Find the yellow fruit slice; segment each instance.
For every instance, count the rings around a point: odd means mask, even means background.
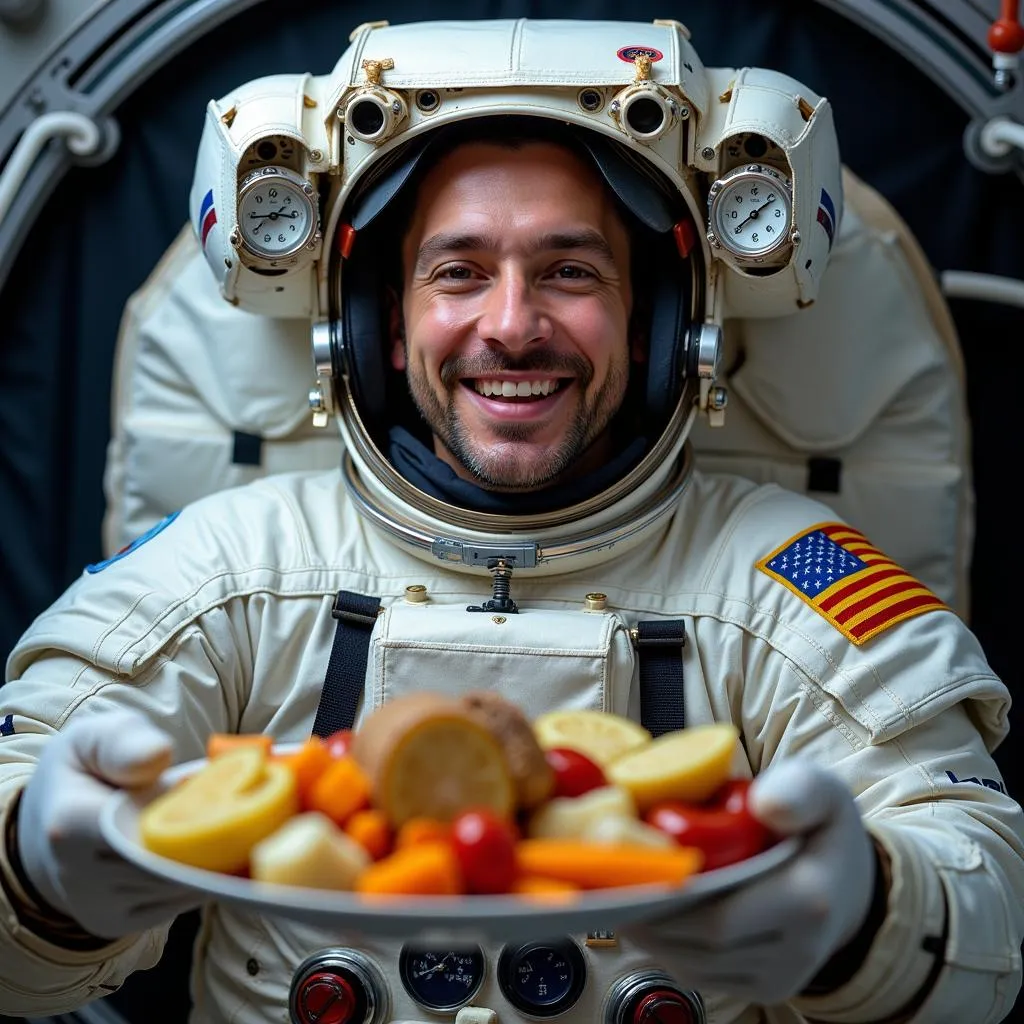
[[[501,815],[510,815],[514,810],[515,784],[499,739],[453,698],[427,692],[406,695],[384,704],[368,716],[353,736],[352,755],[371,780],[374,806],[385,813],[391,825],[396,829],[415,816],[449,821],[471,807],[487,807]]]
[[[141,843],[153,852],[184,864],[215,871],[235,872],[247,868],[250,851],[256,843],[273,832],[299,811],[296,777],[286,764],[269,761],[264,750],[256,747],[241,747],[211,760],[199,771],[153,801],[140,815],[139,830]]]
[[[603,767],[622,754],[648,744],[651,740],[651,734],[639,724],[623,716],[611,713],[586,710],[561,710],[544,713],[534,720],[534,731],[540,745],[544,749],[567,747],[581,752]]]
[[[641,812],[661,800],[678,800],[686,802],[700,802],[708,798],[729,778],[739,733],[734,725],[721,723],[684,729],[665,734],[641,748],[623,754],[606,767],[605,772],[609,782],[621,786],[631,792]]]
[[[374,801],[386,813],[395,828],[417,815],[448,822],[464,811],[476,807],[487,807],[505,817],[514,810],[515,788],[498,741],[484,728],[466,718],[427,720],[410,729],[395,746],[382,772]]]

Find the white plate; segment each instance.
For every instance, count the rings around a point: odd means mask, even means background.
[[[681,886],[645,885],[590,891],[540,900],[510,895],[449,897],[427,896],[369,897],[357,893],[274,885],[188,866],[158,855],[141,846],[138,836],[139,815],[146,805],[175,782],[205,766],[206,760],[181,764],[165,772],[159,784],[142,796],[119,790],[103,806],[100,823],[104,838],[126,859],[154,875],[200,891],[212,901],[224,901],[272,916],[284,917],[331,930],[358,931],[368,935],[447,940],[518,940],[577,932],[612,930],[630,922],[661,917],[693,906],[764,876],[790,859],[800,847],[797,838],[786,839],[753,858],[713,871],[694,875]]]

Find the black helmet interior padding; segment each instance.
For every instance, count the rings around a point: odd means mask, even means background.
[[[622,146],[584,129],[575,129],[571,137],[585,149],[624,208],[643,225],[634,233],[634,244],[650,246],[639,261],[643,280],[634,282],[636,293],[646,293],[650,309],[645,391],[647,416],[652,420],[651,427],[661,429],[675,410],[684,384],[688,334],[692,316],[693,282],[690,259],[680,259],[672,233],[674,224],[691,216],[673,187]],[[334,334],[343,351],[334,355],[336,372],[341,368],[348,376],[356,405],[371,436],[383,438],[395,415],[388,406],[389,348],[383,295],[387,280],[380,240],[357,236],[351,255],[341,263],[340,330]],[[463,138],[471,138],[464,122],[413,140],[374,171],[350,202],[347,223],[369,236],[382,232],[366,231],[406,186],[427,155],[443,144],[446,150]],[[400,226],[388,225],[384,241],[393,252],[399,244]],[[525,138],[540,135],[535,117],[520,132]],[[565,142],[570,125],[558,121],[556,141]]]

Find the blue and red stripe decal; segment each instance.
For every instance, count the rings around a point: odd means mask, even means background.
[[[817,221],[824,229],[828,238],[829,250],[833,246],[836,224],[836,216],[834,204],[826,190],[822,187],[817,214]]]
[[[213,193],[212,189],[207,192],[202,202],[199,214],[199,229],[201,244],[204,249],[206,244],[208,234],[217,221],[216,211],[214,206]]]

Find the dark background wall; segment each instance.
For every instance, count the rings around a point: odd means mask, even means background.
[[[512,17],[623,18],[628,10],[611,0],[533,2],[466,0],[455,8],[408,2],[322,4],[316,0],[265,0],[208,35],[156,74],[116,112],[124,138],[116,160],[97,168],[76,170],[63,179],[18,258],[0,301],[0,654],[7,654],[24,628],[99,554],[113,349],[124,301],[144,280],[187,217],[187,197],[206,101],[251,78],[273,73],[328,72],[346,45],[349,30],[362,21],[386,18],[395,23],[437,17],[479,18]],[[822,5],[808,0],[690,0],[684,2],[633,0],[627,16],[640,21],[673,16],[689,26],[702,61],[713,66],[759,65],[783,70],[832,100],[845,164],[883,194],[911,225],[936,270],[965,269],[1024,278],[1024,183],[1012,175],[990,176],[970,167],[960,142],[968,115],[889,46]],[[960,300],[952,304],[964,351],[973,428],[977,519],[971,622],[993,665],[1016,694],[1023,684],[1014,637],[1022,566],[1016,509],[1009,495],[1022,466],[1016,405],[1024,353],[1024,313],[1020,310]],[[1011,792],[1024,792],[1024,772],[1010,739],[997,754]],[[1014,728],[1024,728],[1023,711],[1015,710]]]

